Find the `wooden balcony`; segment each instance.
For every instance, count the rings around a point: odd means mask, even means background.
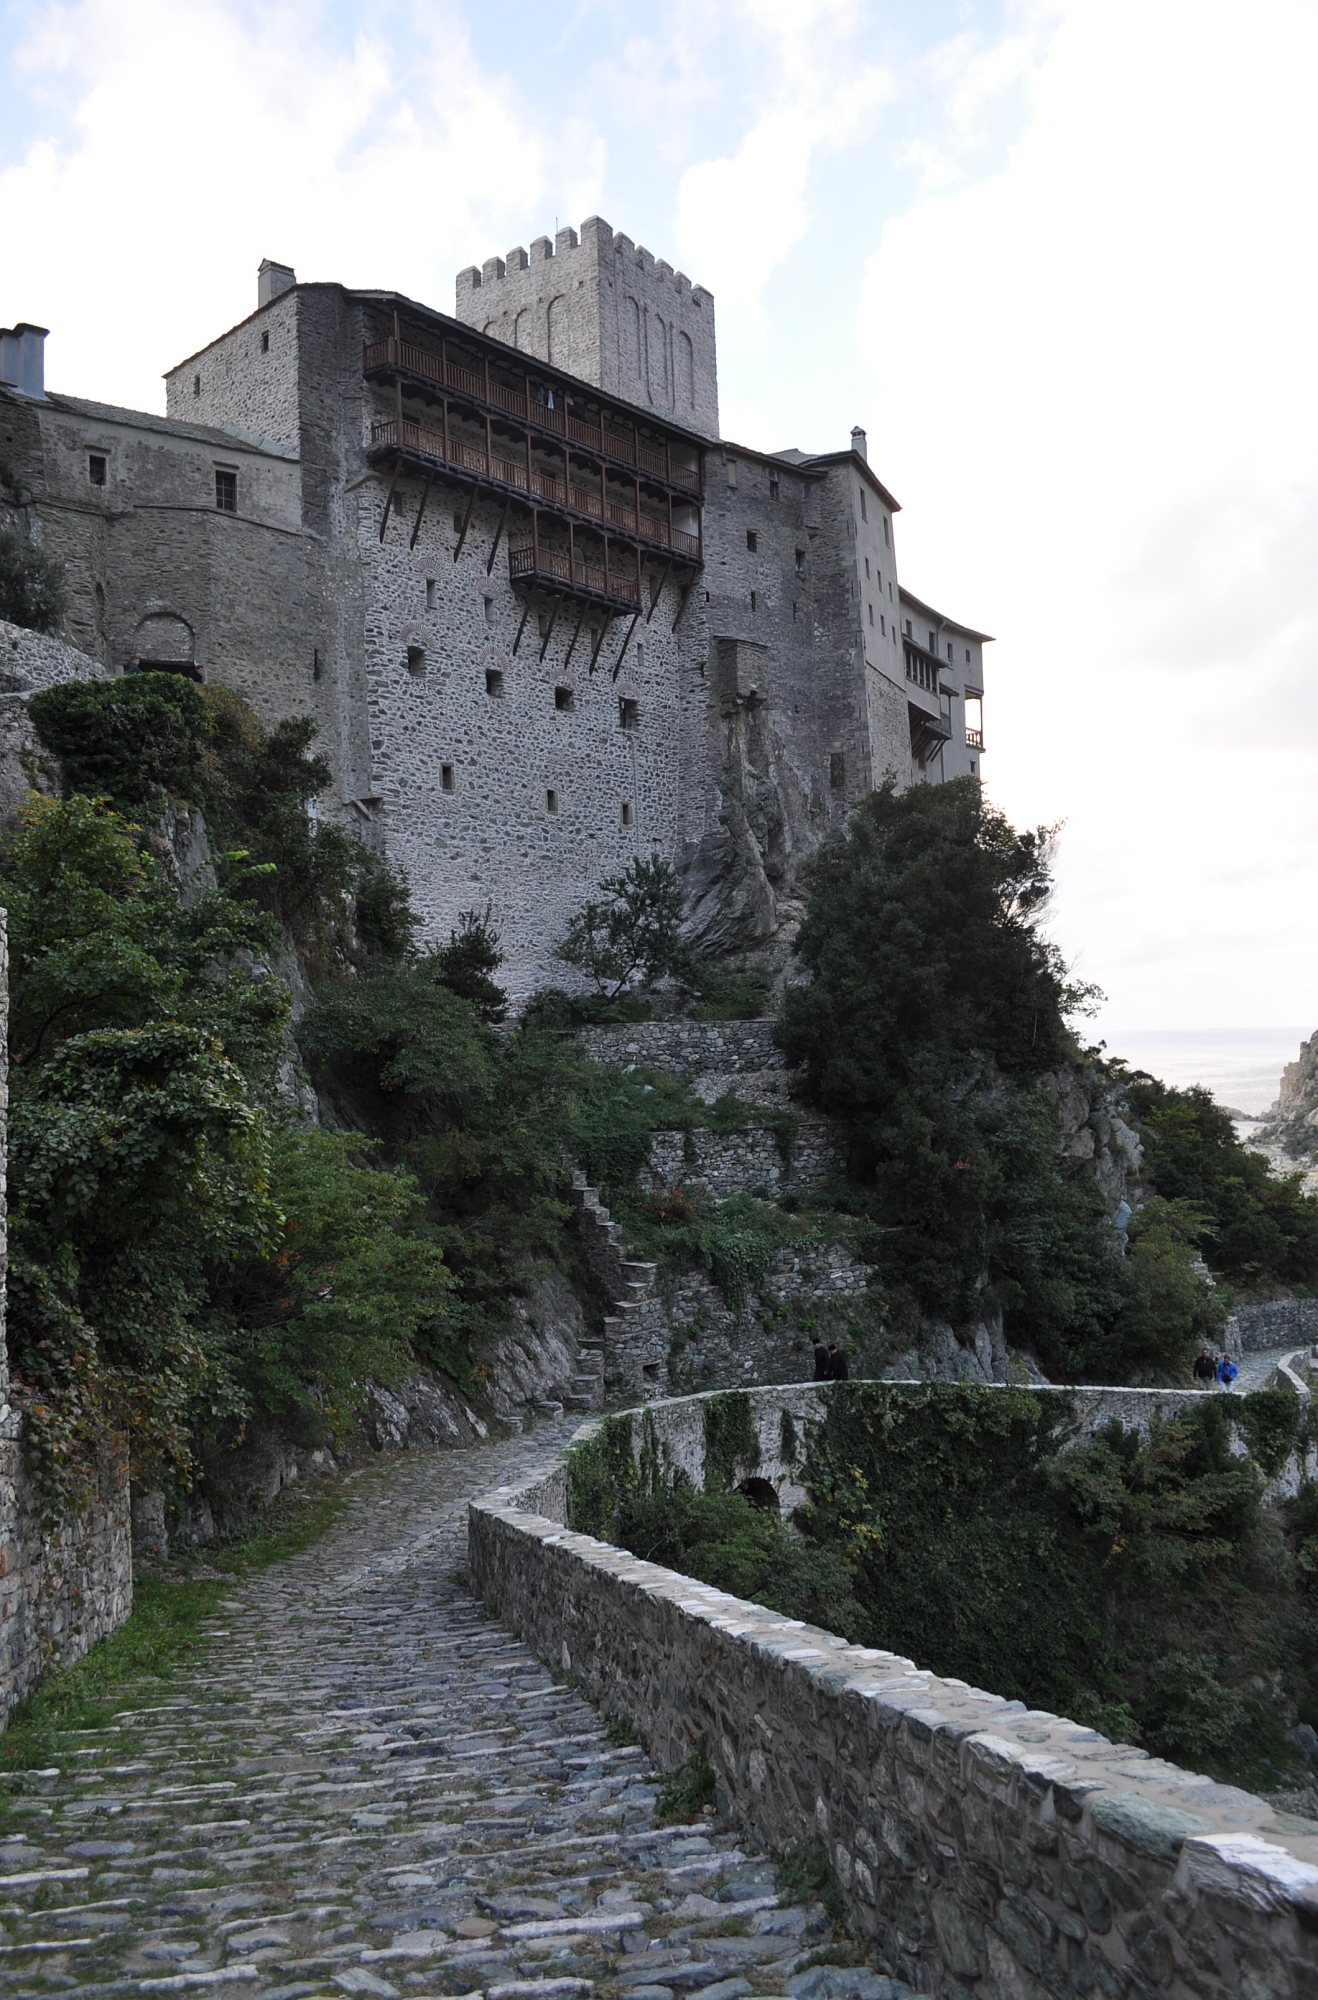
[[[606,487],[598,493],[573,481],[558,480],[530,465],[458,439],[405,418],[372,423],[371,447],[385,449],[390,447],[429,462],[443,464],[536,502],[567,511],[665,550],[687,561],[699,562],[702,552],[699,538],[642,509],[630,508],[606,497]]]
[[[603,417],[598,425],[587,422],[565,409],[537,398],[529,373],[523,390],[495,379],[488,368],[478,371],[401,339],[391,337],[365,346],[362,366],[367,376],[383,371],[408,375],[513,417],[531,428],[540,429],[698,497],[702,490],[700,469],[674,459],[671,444],[660,448],[642,443],[634,430],[631,435]]]
[[[515,584],[539,584],[550,590],[603,605],[612,611],[623,610],[638,611],[641,604],[640,578],[616,575],[606,563],[602,566],[585,561],[580,557],[529,545],[509,548],[510,580]]]
[[[984,747],[984,737],[981,729],[967,727],[965,733],[965,739],[968,746],[982,751]]]

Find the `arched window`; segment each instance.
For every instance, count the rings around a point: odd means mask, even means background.
[[[514,322],[512,344],[521,351],[526,349],[529,330],[529,313],[528,309],[523,309],[516,314]]]
[[[692,342],[684,331],[677,336],[677,389],[681,408],[694,409],[694,360]]]
[[[561,295],[550,301],[547,311],[547,338],[546,359],[551,363],[565,363],[567,300]]]

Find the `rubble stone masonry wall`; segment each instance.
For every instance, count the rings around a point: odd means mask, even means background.
[[[853,1918],[917,1990],[948,2000],[1039,2000],[1045,1995],[1165,1996],[1165,2000],[1304,2000],[1318,1989],[1318,1833],[1247,1793],[1180,1770],[1062,1718],[932,1674],[889,1652],[858,1647],[566,1529],[567,1471],[561,1458],[520,1486],[492,1492],[469,1509],[469,1563],[474,1585],[540,1656],[574,1678],[612,1713],[639,1719],[658,1763],[673,1770],[703,1741],[715,1771],[721,1807],[783,1854],[801,1845],[823,1849]],[[698,1458],[701,1400],[649,1406],[659,1438]],[[751,1392],[762,1430],[771,1440],[785,1394],[802,1407],[828,1390]],[[1104,1412],[1108,1391],[1079,1395],[1086,1423]],[[1141,1392],[1119,1391],[1121,1408],[1141,1404]]]

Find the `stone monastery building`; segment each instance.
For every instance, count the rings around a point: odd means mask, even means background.
[[[492,901],[514,994],[563,975],[551,946],[603,876],[657,850],[684,873],[694,938],[709,950],[750,950],[773,939],[800,863],[888,773],[900,784],[979,772],[984,635],[935,611],[898,584],[894,499],[869,466],[863,429],[841,451],[760,453],[719,437],[714,298],[598,218],[459,273],[452,316],[393,293],[298,281],[288,267],[262,263],[255,313],[168,372],[165,418],[44,390],[41,328],[22,325],[0,336],[0,452],[30,491],[26,531],[66,564],[71,599],[64,637],[115,673],[138,663],[187,669],[238,690],[266,721],[311,712],[334,770],[333,809],[407,869],[428,936],[444,939],[462,909]]]

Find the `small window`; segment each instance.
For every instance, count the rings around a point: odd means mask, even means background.
[[[860,492],[861,510],[862,519],[868,520],[867,503],[867,496],[863,486]]]
[[[806,560],[806,550],[798,548],[795,552],[795,567],[798,574],[804,573]]]
[[[867,580],[871,579],[871,572],[870,561],[868,557],[864,558],[865,574]]]
[[[237,512],[237,474],[233,471],[217,469],[215,473],[215,505],[218,510],[233,513]]]
[[[888,516],[883,517],[883,528],[884,532],[885,546],[891,547],[890,540]]]
[[[746,530],[746,546],[748,551],[753,553],[757,552],[757,535],[755,531]]]
[[[502,697],[504,692],[504,676],[501,670],[494,669],[487,669],[485,674],[486,695],[496,699]]]
[[[726,462],[726,469],[727,485],[730,490],[737,490],[738,483],[737,462],[730,458]]]
[[[426,653],[424,648],[418,645],[408,645],[407,650],[407,666],[409,673],[417,677],[424,677],[426,670]]]
[[[792,608],[793,621],[797,623],[798,619],[799,606],[797,601],[793,601]]]
[[[269,353],[269,333],[266,331],[261,334],[261,349],[262,353]]]
[[[623,828],[631,828],[633,824],[633,809],[630,802],[624,801],[621,808],[621,821]]]
[[[454,531],[460,534],[463,526],[463,515],[461,509],[455,509],[453,515],[453,523]]]
[[[757,598],[757,592],[753,589],[750,593],[750,610],[754,612],[758,609]]]
[[[559,712],[571,712],[574,707],[574,690],[569,686],[561,685],[556,687],[554,693],[555,709]]]
[[[441,790],[446,793],[452,793],[455,789],[455,780],[453,763],[441,763]]]
[[[780,483],[779,478],[771,474],[769,484],[769,492],[771,501],[777,502],[780,498]]]
[[[868,622],[872,628],[874,624],[874,619],[872,603],[867,605],[868,613]]]
[[[879,623],[882,636],[886,636],[886,624],[884,616],[881,614]]]
[[[487,594],[484,598],[484,614],[486,623],[492,625],[495,621],[495,599]]]
[[[954,654],[954,649],[952,644],[948,642],[947,649],[947,657],[950,664],[953,660]]]
[[[835,790],[841,790],[845,788],[846,777],[845,760],[845,754],[841,752],[833,752],[830,756],[830,787]]]
[[[546,793],[546,808],[548,813],[557,814],[559,810],[558,792],[550,788]]]
[[[965,662],[967,665],[971,664],[971,652],[968,646],[965,650]]]
[[[912,621],[908,618],[905,622],[905,633],[908,638],[912,637]]]
[[[928,629],[928,651],[936,655],[936,649],[937,643],[936,634],[933,629]]]
[[[437,580],[432,578],[426,580],[425,588],[426,592],[426,610],[434,610],[437,606]]]
[[[88,473],[89,481],[93,486],[103,488],[107,482],[107,460],[105,456],[100,454],[90,454],[88,461]]]
[[[646,647],[642,642],[637,641],[634,651],[636,667],[638,671],[643,671],[646,663]]]
[[[201,393],[201,378],[199,374],[195,374],[193,384],[193,392],[194,398],[199,398]]]
[[[619,697],[619,704],[620,726],[625,730],[635,730],[639,725],[639,713],[638,702],[633,698]]]

